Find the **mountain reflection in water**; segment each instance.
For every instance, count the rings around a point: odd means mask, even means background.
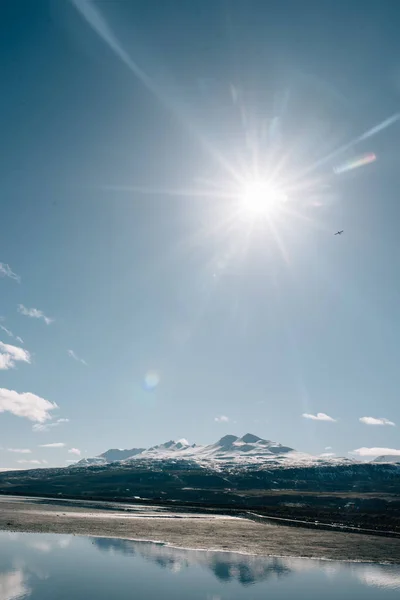
[[[400,588],[400,566],[288,558],[255,556],[235,553],[181,549],[153,542],[47,534],[33,534],[0,532],[0,600],[110,600],[128,600],[144,598],[166,600],[266,600],[286,599],[293,600],[358,600],[398,600]]]
[[[210,569],[219,580],[226,581],[235,580],[244,585],[265,581],[273,577],[280,578],[298,572],[314,570],[319,570],[331,577],[344,570],[355,575],[358,579],[369,586],[400,590],[400,569],[389,565],[377,565],[358,563],[313,560],[307,559],[270,557],[230,553],[180,549],[168,546],[161,543],[137,542],[130,540],[102,538],[93,538],[92,543],[102,551],[119,553],[132,556],[139,556],[153,562],[162,568],[167,568],[175,572],[196,565],[201,565]]]
[[[102,551],[115,552],[133,556],[139,556],[158,565],[162,568],[167,568],[175,572],[197,565],[209,568],[219,580],[226,581],[236,580],[243,585],[247,585],[268,580],[272,577],[282,577],[291,574],[291,569],[284,559],[275,557],[269,558],[242,554],[179,549],[162,544],[119,539],[93,538],[93,544]]]

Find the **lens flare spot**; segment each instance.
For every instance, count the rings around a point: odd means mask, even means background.
[[[151,390],[155,389],[159,384],[160,380],[160,376],[158,372],[154,370],[151,370],[147,371],[144,378],[144,382],[146,389]]]
[[[333,170],[335,174],[339,174],[370,164],[376,161],[377,157],[374,153],[369,153],[348,161],[334,168]]]

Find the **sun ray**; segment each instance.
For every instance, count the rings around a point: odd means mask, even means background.
[[[301,177],[302,177],[322,166],[333,159],[362,142],[371,137],[374,136],[395,123],[400,119],[400,113],[396,113],[357,137],[336,149],[308,167],[301,173]]]
[[[183,105],[175,100],[136,62],[122,46],[116,35],[102,13],[93,2],[86,0],[69,0],[82,17],[92,29],[97,34],[116,56],[131,72],[155,97],[159,99],[172,114],[177,117],[186,128],[200,143],[207,151],[234,180],[237,175],[236,171],[230,163],[206,137],[188,114]]]
[[[102,185],[100,189],[107,191],[114,191],[124,193],[136,193],[146,195],[169,196],[178,197],[182,196],[185,197],[196,197],[228,199],[234,199],[236,194],[225,191],[217,191],[202,189],[180,189],[158,188],[145,187],[141,186],[121,185]]]

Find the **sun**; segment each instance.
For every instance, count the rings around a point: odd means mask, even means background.
[[[254,217],[261,216],[269,217],[274,213],[287,198],[285,193],[277,187],[267,181],[255,180],[246,183],[241,194],[240,201],[243,212]]]

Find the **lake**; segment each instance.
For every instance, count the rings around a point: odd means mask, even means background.
[[[299,559],[261,557],[221,552],[208,552],[178,549],[156,543],[50,534],[35,534],[0,532],[0,600],[72,600],[129,600],[181,600],[259,600],[291,599],[302,600],[339,600],[398,599],[400,588],[400,566]]]

